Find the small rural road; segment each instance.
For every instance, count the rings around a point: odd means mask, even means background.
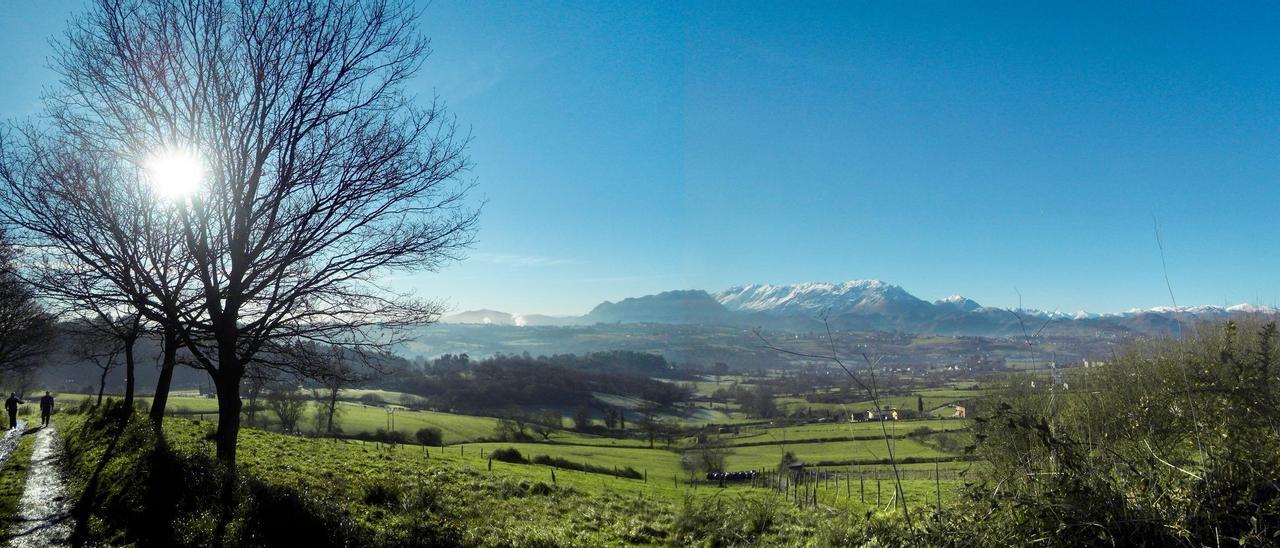
[[[26,486],[19,504],[19,513],[11,531],[10,546],[17,548],[55,546],[65,546],[72,530],[68,502],[65,497],[65,488],[59,467],[60,447],[55,429],[50,426],[40,429],[36,434]]]

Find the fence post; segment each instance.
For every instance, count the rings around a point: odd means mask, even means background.
[[[938,518],[940,525],[942,520],[942,511],[943,509],[941,500],[940,483],[940,468],[938,462],[935,460],[935,484],[938,508]]]
[[[881,484],[880,479],[877,475],[876,482],[877,492],[876,503],[878,507],[881,503]]]
[[[865,504],[865,496],[864,481],[865,477],[861,474],[859,479],[860,489],[860,502]]]

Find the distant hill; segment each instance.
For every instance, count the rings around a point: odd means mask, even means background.
[[[738,286],[711,293],[700,290],[680,290],[601,303],[584,316],[557,317],[538,315],[517,315],[491,310],[475,310],[446,317],[443,322],[511,326],[561,326],[648,323],[680,325],[748,326],[795,332],[805,332],[823,328],[822,317],[835,329],[901,332],[930,335],[1012,337],[1047,329],[1052,333],[1070,336],[1105,333],[1131,333],[1156,336],[1179,333],[1193,324],[1249,315],[1278,315],[1276,309],[1245,304],[1228,307],[1202,306],[1132,309],[1122,313],[1054,312],[986,307],[959,294],[931,302],[918,298],[901,287],[878,280],[855,280],[839,283],[805,283],[786,285],[758,284]]]
[[[683,291],[670,291],[648,296],[625,299],[616,303],[606,301],[597,306],[583,318],[585,323],[658,323],[681,324],[717,324],[721,325],[734,322],[736,318],[728,309],[706,292],[701,290],[687,290]]]

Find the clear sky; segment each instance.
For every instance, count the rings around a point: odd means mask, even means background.
[[[447,299],[459,310],[485,307],[523,313],[578,314],[599,302],[672,289],[718,289],[737,284],[883,279],[931,301],[957,292],[991,306],[1023,305],[1045,309],[1107,311],[1169,304],[1152,225],[1159,218],[1178,304],[1275,303],[1280,296],[1280,34],[1280,11],[1263,4],[1158,4],[1130,7],[1075,2],[970,4],[933,2],[832,3],[564,3],[435,1],[424,7],[423,27],[435,50],[411,91],[425,98],[436,92],[472,133],[477,197],[487,199],[479,239],[469,259],[438,272],[400,277],[396,283]],[[34,113],[40,87],[54,83],[45,65],[46,41],[81,0],[9,3],[0,14],[0,119]]]

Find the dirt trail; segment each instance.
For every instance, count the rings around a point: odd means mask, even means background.
[[[60,446],[55,429],[51,426],[39,430],[36,434],[26,486],[19,504],[19,514],[11,531],[10,546],[18,548],[53,546],[65,546],[71,531],[71,520],[68,502],[65,497],[65,488],[59,467]]]
[[[15,448],[16,448],[25,429],[26,421],[19,419],[17,428],[12,429],[5,431],[2,437],[0,437],[0,469],[6,463]],[[2,419],[7,421],[7,415]]]

